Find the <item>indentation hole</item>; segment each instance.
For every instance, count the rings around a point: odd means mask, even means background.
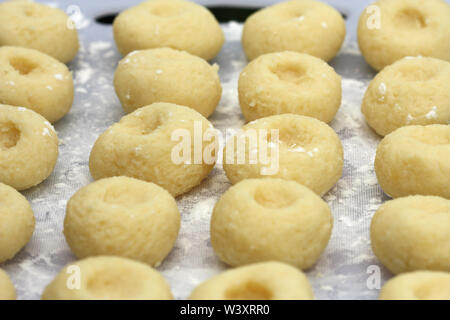
[[[279,143],[288,148],[292,148],[301,147],[305,148],[309,145],[313,143],[314,136],[309,132],[305,129],[299,128],[294,124],[291,126],[283,124],[283,127],[279,127],[278,135],[278,139]],[[269,144],[272,140],[272,134],[269,132],[267,140]]]
[[[128,206],[128,207],[133,205],[143,203],[149,200],[148,194],[142,190],[136,189],[131,190],[125,186],[121,186],[117,185],[109,188],[105,192],[103,200],[107,203],[115,205]]]
[[[403,26],[407,28],[425,28],[427,25],[426,19],[421,12],[413,8],[408,8],[401,11],[397,14],[397,20],[401,26]]]
[[[290,65],[280,65],[273,69],[273,72],[280,80],[292,83],[297,85],[307,79],[306,74],[304,69],[299,66],[292,64]]]
[[[424,144],[431,145],[450,145],[450,135],[448,135],[438,134],[434,132],[421,132],[420,134],[416,134],[415,137],[416,140]]]
[[[129,118],[127,122],[123,124],[128,128],[131,133],[139,135],[146,135],[151,133],[164,123],[165,123],[165,119],[164,115],[159,112],[154,112],[151,116],[147,115],[144,117],[135,117]]]
[[[238,285],[228,288],[225,293],[225,298],[228,300],[271,300],[273,296],[272,292],[266,286],[255,281],[250,280]]]
[[[23,57],[14,57],[10,59],[10,65],[22,75],[26,75],[30,73],[35,69],[37,68],[37,65],[33,62]]]
[[[10,122],[0,122],[0,148],[4,149],[8,149],[14,147],[18,142],[20,138],[21,133],[15,125],[14,123]]]
[[[254,198],[257,203],[264,207],[278,209],[285,208],[291,206],[297,199],[297,195],[290,189],[283,185],[277,184],[272,186],[270,185],[259,186],[256,190],[254,194]]]
[[[129,268],[114,268],[112,267],[108,269],[105,268],[91,275],[90,276],[87,282],[87,290],[95,297],[99,299],[120,299],[138,296],[142,283],[142,275],[136,274],[135,270],[125,270]]]
[[[431,300],[442,299],[442,297],[446,297],[450,296],[450,290],[448,287],[448,283],[435,280],[436,281],[432,281],[425,283],[421,284],[420,286],[416,288],[414,292],[417,298],[421,300]]]
[[[436,76],[437,71],[432,68],[424,68],[416,64],[411,64],[413,65],[404,66],[399,70],[401,75],[403,79],[410,81],[426,81],[431,79]]]

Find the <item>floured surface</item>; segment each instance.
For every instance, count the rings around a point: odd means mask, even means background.
[[[89,152],[97,137],[109,126],[120,119],[123,113],[112,84],[115,67],[120,58],[112,39],[111,27],[99,27],[92,22],[79,31],[82,49],[77,58],[70,66],[74,73],[75,85],[75,101],[70,114],[54,125],[60,137],[60,154],[56,168],[50,178],[40,185],[23,193],[32,204],[37,220],[36,229],[31,242],[12,261],[1,265],[11,276],[17,288],[19,299],[38,299],[44,288],[64,265],[75,260],[62,234],[66,202],[78,189],[92,181],[88,167]],[[318,299],[375,299],[378,295],[378,290],[369,289],[366,284],[370,275],[367,268],[372,265],[379,265],[370,248],[369,237],[370,220],[374,212],[386,198],[377,183],[373,167],[376,147],[380,139],[366,124],[359,108],[365,90],[373,74],[364,62],[354,42],[346,41],[340,55],[330,63],[342,77],[343,97],[341,108],[331,125],[343,142],[345,157],[344,173],[337,185],[324,198],[330,204],[334,217],[333,234],[326,250],[318,262],[307,274]],[[226,268],[215,256],[209,241],[209,220],[214,204],[230,185],[219,163],[207,180],[189,193],[177,199],[182,215],[181,231],[173,251],[158,269],[169,281],[176,298],[186,298],[196,285]],[[214,126],[222,131],[232,128],[239,129],[244,123],[237,99],[237,80],[240,72],[247,63],[240,45],[240,35],[243,25],[232,22],[223,25],[227,41],[218,58],[213,61],[220,65],[220,73],[223,89],[223,97],[216,111],[210,119]],[[380,266],[383,283],[391,275]]]

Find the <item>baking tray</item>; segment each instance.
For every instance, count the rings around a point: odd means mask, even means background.
[[[36,217],[36,229],[30,242],[14,259],[0,266],[10,274],[16,287],[19,299],[39,299],[44,288],[65,265],[76,260],[65,241],[62,233],[66,202],[77,190],[93,181],[89,173],[88,164],[89,153],[97,137],[108,127],[119,120],[124,114],[113,89],[113,75],[120,57],[113,40],[111,21],[114,14],[140,1],[67,1],[42,2],[65,10],[78,24],[81,48],[77,57],[69,66],[73,72],[75,85],[75,98],[72,110],[67,116],[55,124],[60,140],[60,154],[55,170],[49,178],[39,185],[23,193],[31,203]],[[317,299],[375,299],[378,295],[378,289],[391,275],[374,256],[370,247],[369,228],[371,217],[380,204],[388,199],[378,186],[373,166],[376,147],[380,139],[366,124],[360,110],[361,101],[368,83],[374,75],[361,56],[356,43],[356,25],[358,17],[369,1],[325,1],[337,8],[347,20],[347,36],[340,54],[330,63],[342,77],[343,97],[340,109],[331,125],[343,142],[345,157],[343,176],[337,184],[324,198],[331,207],[334,218],[333,233],[327,248],[315,266],[306,271]],[[209,238],[209,221],[214,204],[230,185],[219,163],[208,178],[191,192],[177,198],[182,218],[180,234],[173,250],[158,269],[170,283],[175,299],[186,299],[194,287],[203,281],[227,268],[214,254]],[[218,57],[211,62],[219,63],[223,92],[222,100],[209,120],[223,132],[229,128],[239,129],[244,123],[237,97],[237,80],[240,72],[247,63],[240,42],[242,23],[229,21],[221,24],[225,33],[226,42]],[[225,20],[230,20],[234,15],[242,20],[246,13],[275,1],[198,1],[211,7],[215,13]],[[230,11],[230,6],[238,7],[245,10]]]

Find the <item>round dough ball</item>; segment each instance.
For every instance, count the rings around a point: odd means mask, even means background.
[[[383,136],[390,133],[398,128],[408,125],[450,124],[450,62],[432,58],[403,58],[379,72],[369,85],[364,97],[362,105],[362,110],[367,122],[379,135]]]
[[[167,102],[187,106],[197,111],[206,117],[211,116],[220,100],[222,91],[218,72],[218,68],[216,64],[212,66],[202,59],[186,52],[165,48],[153,49],[133,52],[126,56],[120,63],[115,73],[114,84],[116,92],[125,112],[131,112],[140,107],[157,102]]]
[[[358,39],[359,47],[367,63],[376,70],[380,70],[400,59],[407,56],[428,56],[450,61],[450,6],[443,0],[379,0],[363,11],[360,17],[358,27]]]
[[[16,106],[22,106],[37,112],[49,121],[53,123],[60,119],[70,111],[73,102],[74,94],[74,89],[72,75],[66,65],[47,55],[36,50],[32,49],[17,47],[0,47],[0,83],[5,84],[0,86],[0,103]]]
[[[50,123],[34,111],[21,107],[15,107],[0,104],[0,168],[0,181],[18,190],[24,190],[37,185],[47,178],[52,172],[55,166],[58,156],[58,138],[56,132]]]
[[[119,14],[115,20],[113,26],[114,36],[118,49],[122,55],[126,55],[131,52],[137,50],[167,47],[180,50],[183,50],[207,60],[214,58],[219,52],[224,42],[224,35],[218,22],[208,9],[202,6],[188,1],[180,0],[151,0],[146,1]]]
[[[266,261],[283,261],[304,270],[311,267],[317,260],[326,247],[330,237],[333,223],[330,208],[320,197],[310,190],[294,181],[267,178],[265,179],[250,179],[242,181],[233,186],[224,193],[215,206],[211,220],[211,243],[216,253],[222,261],[232,266],[239,266],[252,263]]]
[[[336,133],[326,124],[314,118],[291,114],[284,114],[258,119],[242,127],[242,131],[228,141],[223,152],[223,165],[226,175],[233,184],[245,179],[265,177],[280,178],[288,180],[293,180],[304,185],[318,194],[322,195],[329,191],[341,177],[343,168],[343,152],[342,145]],[[278,132],[278,148],[274,148],[275,136],[271,134]],[[266,146],[257,141],[267,138]],[[245,142],[244,149],[238,147]]]
[[[328,123],[333,119],[341,103],[341,78],[327,63],[310,55],[287,51],[285,52],[268,54],[260,56],[247,65],[240,76],[238,86],[240,106],[245,118],[249,121],[277,114],[291,113],[313,117]]]
[[[16,298],[16,293],[15,288],[8,275],[4,271],[0,269],[0,300],[15,300]],[[0,218],[1,220],[1,215]]]
[[[229,270],[211,278],[194,289],[189,298],[192,300],[310,300],[314,299],[312,288],[306,276],[299,270],[289,265],[278,262],[265,262],[250,265]]]
[[[173,298],[170,288],[163,276],[156,270],[145,264],[125,258],[109,256],[101,256],[80,260],[66,266],[46,288],[42,295],[42,300],[172,300]]]
[[[64,224],[64,234],[70,247],[78,258],[82,258],[90,256],[106,255],[121,256],[141,261],[153,266],[158,266],[171,251],[177,238],[180,226],[180,216],[175,199],[165,190],[155,184],[127,177],[114,177],[102,179],[82,188],[74,194],[68,202]]]
[[[375,170],[380,186],[386,194],[394,198],[410,195],[433,195],[450,198],[450,126],[436,124],[425,126],[407,126],[398,129],[386,136],[380,143],[377,148],[375,162]]]
[[[203,157],[197,161],[196,156],[199,141],[195,142],[198,137],[214,130],[210,122],[197,112],[187,107],[166,103],[156,103],[138,109],[125,117],[105,131],[97,140],[92,149],[89,162],[90,172],[94,179],[116,176],[128,176],[155,183],[167,189],[174,197],[187,192],[204,180],[213,168],[216,160],[216,156],[213,151],[208,154],[210,142],[203,142],[200,155],[211,155],[207,157]],[[190,141],[183,136],[178,140],[179,135],[189,135]],[[181,151],[177,153],[179,147]]]
[[[17,46],[35,49],[47,54],[55,58],[64,63],[71,61],[77,54],[79,47],[78,35],[75,27],[66,13],[62,10],[45,5],[24,0],[22,1],[7,1],[0,4],[0,46]]]
[[[380,293],[379,299],[384,300],[450,300],[450,273],[445,272],[427,271],[417,271],[399,275],[387,282],[382,289]]]
[[[450,271],[450,239],[449,235],[450,225],[450,200],[433,196],[410,196],[389,201],[383,204],[374,215],[371,225],[371,242],[374,253],[387,268],[394,274],[418,270],[433,270]]]
[[[330,60],[337,54],[340,49],[345,37],[345,23],[340,13],[329,5],[317,1],[309,0],[293,0],[273,5],[258,11],[249,17],[245,22],[242,37],[242,42],[243,48],[248,59],[252,60],[263,54],[275,52],[288,51],[295,51],[309,54],[326,61]]]
[[[28,243],[32,236],[35,225],[35,218],[31,206],[24,196],[9,186],[0,183],[0,263],[11,259]],[[0,296],[2,292],[1,287],[1,278],[0,281]]]

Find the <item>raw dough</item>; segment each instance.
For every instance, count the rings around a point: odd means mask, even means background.
[[[26,47],[38,50],[51,56],[64,63],[71,61],[77,54],[79,47],[78,35],[74,24],[66,13],[62,10],[45,5],[25,0],[18,1],[6,1],[0,4],[0,46],[15,46]]]
[[[203,142],[200,150],[204,154],[211,154],[210,159],[202,157],[196,161],[196,147],[200,141],[195,142],[198,134],[202,138],[202,135],[213,130],[211,123],[197,112],[190,108],[168,103],[154,103],[154,104],[140,108],[123,118],[104,132],[97,140],[91,151],[89,164],[91,173],[94,179],[124,175],[155,183],[166,189],[174,196],[187,192],[197,185],[208,176],[215,163],[216,155],[208,152],[208,148],[213,142]],[[185,133],[190,135],[190,159],[182,162],[173,162],[172,153],[179,155],[176,151],[178,146],[183,143],[182,139],[176,140],[177,133]]]
[[[385,203],[376,211],[371,224],[371,242],[374,253],[387,268],[395,274],[408,271],[425,270],[450,271],[450,200],[439,197],[418,195],[395,199]]]
[[[306,186],[318,194],[323,195],[332,188],[342,175],[343,163],[343,152],[342,145],[336,133],[325,123],[313,118],[291,114],[284,114],[258,119],[242,127],[242,132],[230,139],[227,143],[223,153],[223,167],[228,178],[234,184],[244,179],[264,177],[281,178],[295,181]],[[246,143],[244,151],[245,155],[245,163],[239,163],[239,158],[244,158],[243,152],[238,152],[237,147],[244,136],[251,136],[253,132],[258,137],[263,137],[264,129],[267,134],[267,148],[262,144],[258,143],[258,148],[251,143]],[[279,142],[279,155],[277,162],[273,145],[275,137],[271,135],[272,130],[278,130]],[[262,159],[260,152],[264,152],[267,149],[267,159]],[[255,165],[248,160],[253,157],[256,161]],[[268,165],[260,160],[269,160]],[[278,170],[271,170],[277,168],[278,161]],[[231,149],[228,154],[227,149]]]
[[[180,0],[152,0],[144,2],[121,13],[115,20],[113,26],[115,40],[118,48],[122,55],[126,55],[135,50],[169,47],[174,49],[183,50],[208,60],[214,58],[220,50],[224,41],[224,35],[218,22],[208,9],[202,6],[188,1]]]
[[[315,263],[325,248],[330,238],[333,221],[329,206],[317,195],[312,191],[294,181],[268,178],[264,179],[246,179],[233,186],[224,193],[215,206],[211,220],[211,243],[216,253],[222,261],[232,266],[239,266],[256,262],[271,261],[280,261],[291,264],[301,269],[307,269]]]
[[[172,249],[177,238],[180,226],[180,215],[174,198],[165,190],[155,184],[127,177],[113,177],[99,180],[82,188],[72,196],[68,202],[64,224],[64,234],[69,245],[78,258],[101,255],[108,255],[121,256],[141,261],[153,266],[158,266]]]
[[[383,136],[400,127],[408,125],[450,124],[450,62],[432,58],[403,58],[380,71],[368,86],[362,105],[362,110],[368,124],[379,134]]]
[[[382,289],[379,298],[382,300],[450,300],[450,273],[445,272],[427,271],[417,271],[399,275],[387,282]]]
[[[15,300],[16,298],[16,292],[14,286],[9,277],[4,271],[0,269],[0,300]]]
[[[310,300],[314,299],[312,288],[306,276],[299,270],[289,265],[278,262],[264,262],[237,268],[229,270],[211,278],[194,289],[189,298],[192,300]]]
[[[245,23],[242,38],[242,42],[244,50],[248,59],[252,60],[263,54],[290,50],[309,54],[327,61],[331,60],[338,52],[345,38],[345,23],[340,13],[329,5],[317,1],[309,0],[294,0],[273,5],[263,9],[255,13],[248,18]]]
[[[131,112],[140,107],[157,102],[164,102],[173,103],[190,107],[207,117],[213,113],[221,97],[222,90],[218,74],[218,66],[209,64],[204,60],[187,52],[164,48],[158,48],[133,52],[126,56],[120,63],[115,73],[114,82],[115,89],[125,112]]]
[[[417,194],[424,195],[434,195],[444,197],[450,199],[450,126],[435,124],[437,125],[419,126],[407,126],[398,129],[386,136],[380,143],[377,148],[375,163],[375,169],[379,184],[385,193],[394,198]]]
[[[0,103],[16,106],[22,106],[32,110],[40,114],[49,121],[53,123],[60,119],[70,111],[73,102],[74,94],[74,89],[72,75],[66,65],[47,55],[36,50],[32,49],[17,47],[0,47],[0,81],[3,85],[0,86]]]
[[[18,190],[24,190],[39,184],[51,174],[55,166],[58,155],[58,138],[56,133],[51,124],[34,111],[21,107],[15,107],[0,104],[0,168],[0,181]]]
[[[171,300],[173,297],[169,286],[161,274],[156,270],[145,264],[125,258],[109,256],[100,256],[77,261],[66,266],[47,287],[43,293],[42,300]]]
[[[35,218],[31,206],[24,196],[11,187],[4,184],[0,183],[0,263],[13,258],[30,240],[34,230],[35,224]],[[0,295],[2,294],[1,285],[1,278],[0,281]]]
[[[367,63],[376,70],[380,70],[384,67],[406,56],[428,56],[450,61],[450,6],[443,0],[379,0],[363,11],[360,17],[358,27],[358,39],[359,47]]]
[[[295,52],[287,51],[263,55],[249,63],[240,75],[238,87],[240,106],[245,118],[249,121],[272,115],[287,113],[298,114],[313,117],[328,123],[333,119],[341,103],[341,78],[328,64],[321,60],[312,56]]]

